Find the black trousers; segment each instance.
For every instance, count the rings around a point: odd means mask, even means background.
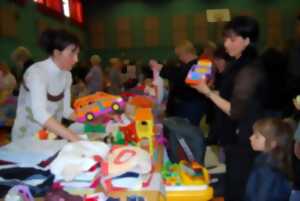
[[[224,194],[225,201],[243,201],[247,182],[249,176],[252,169],[253,164],[255,157],[255,152],[244,146],[240,145],[228,145],[224,147],[225,149],[225,161],[226,165],[225,184],[225,196]]]

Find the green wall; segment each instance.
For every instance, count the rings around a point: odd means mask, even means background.
[[[89,50],[89,54],[97,52],[105,59],[112,57],[145,58],[149,58],[153,57],[161,59],[169,58],[173,56],[172,39],[172,17],[175,15],[187,15],[189,20],[188,27],[188,35],[191,40],[193,37],[193,15],[201,12],[205,12],[206,9],[225,8],[229,8],[232,14],[238,14],[242,12],[250,12],[256,16],[260,23],[262,31],[261,35],[260,46],[263,47],[266,40],[265,32],[266,22],[266,15],[265,13],[268,8],[274,8],[279,9],[282,14],[282,36],[286,39],[291,36],[294,20],[296,15],[300,10],[300,0],[168,0],[156,1],[152,0],[144,1],[133,0],[131,1],[118,1],[114,4],[110,3],[103,3],[103,1],[93,1],[96,3],[88,7],[85,12],[90,20],[99,20],[104,21],[105,27],[105,31],[104,35],[107,48],[100,50]],[[131,24],[133,36],[133,48],[126,50],[121,50],[116,47],[115,28],[116,19],[121,16],[129,16],[131,20]],[[160,20],[160,45],[155,48],[144,48],[144,42],[143,21],[145,16],[158,16]],[[214,39],[216,24],[209,24],[208,31],[210,39]]]
[[[24,46],[28,48],[31,52],[33,56],[34,60],[39,60],[44,58],[47,56],[44,51],[39,48],[38,43],[38,39],[39,35],[38,31],[37,24],[38,19],[42,19],[52,28],[64,28],[69,30],[75,33],[83,38],[83,50],[80,57],[84,57],[84,51],[86,50],[85,43],[85,34],[84,30],[73,24],[67,20],[61,20],[56,17],[43,14],[38,10],[36,4],[32,0],[28,0],[25,6],[13,3],[9,0],[0,0],[0,6],[11,6],[16,9],[17,13],[17,36],[13,38],[4,37],[0,37],[0,60],[4,61],[9,64],[13,67],[12,61],[10,59],[10,55],[13,50],[18,46]]]

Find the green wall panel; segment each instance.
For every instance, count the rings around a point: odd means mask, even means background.
[[[10,57],[11,52],[18,46],[24,46],[30,49],[35,60],[39,60],[47,57],[43,50],[40,49],[38,45],[38,39],[39,35],[37,25],[38,20],[41,19],[47,23],[51,28],[64,28],[69,30],[79,35],[81,35],[84,40],[83,43],[83,49],[81,54],[81,58],[85,56],[84,51],[87,49],[85,37],[86,34],[84,30],[73,24],[67,20],[62,20],[56,17],[46,15],[40,12],[37,8],[36,4],[31,1],[33,0],[28,0],[25,6],[21,6],[12,2],[8,0],[0,0],[0,6],[11,6],[15,8],[17,12],[17,36],[14,38],[0,37],[0,60],[4,61],[9,64],[13,67]]]
[[[269,8],[275,8],[280,10],[282,14],[282,36],[286,39],[292,35],[293,24],[296,15],[300,10],[300,0],[176,0],[154,1],[149,0],[147,1],[137,0],[125,1],[126,0],[113,2],[115,1],[108,1],[111,3],[105,3],[101,1],[96,2],[94,5],[85,9],[89,19],[105,21],[105,40],[107,41],[106,48],[102,50],[89,50],[90,54],[97,52],[101,54],[104,59],[112,57],[144,58],[147,59],[153,57],[163,59],[174,56],[172,44],[172,17],[176,15],[186,15],[188,19],[187,28],[189,38],[193,40],[193,16],[198,13],[207,11],[205,9],[225,8],[229,8],[232,14],[238,14],[242,12],[248,12],[253,13],[260,23],[261,31],[260,47],[264,47],[266,39],[266,10]],[[128,16],[131,18],[131,22],[133,47],[127,50],[118,49],[116,43],[116,35],[115,24],[117,17]],[[155,48],[146,48],[144,44],[144,18],[147,16],[158,16],[160,21],[160,39],[159,46]],[[215,31],[216,24],[208,24],[208,34],[210,39],[214,39],[216,34]],[[200,46],[200,44],[195,45]]]

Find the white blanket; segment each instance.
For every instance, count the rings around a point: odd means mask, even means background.
[[[2,147],[0,147],[0,160],[11,162],[18,164],[20,166],[32,167],[37,165],[42,161],[46,160],[55,155],[58,151],[62,149],[63,147],[67,142],[66,140],[39,140],[31,138],[23,138],[25,139],[15,141],[9,144]]]
[[[103,142],[91,141],[80,141],[78,142],[68,143],[60,152],[53,162],[48,167],[55,176],[55,180],[59,180],[70,181],[85,171],[88,171],[92,166],[96,164],[96,161],[94,160],[94,156],[99,156],[104,160],[108,154],[110,147]]]

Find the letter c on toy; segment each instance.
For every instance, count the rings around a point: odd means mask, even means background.
[[[136,151],[132,150],[122,150],[117,156],[114,161],[114,163],[119,165],[120,164],[124,163],[131,159],[132,157],[136,155]]]

